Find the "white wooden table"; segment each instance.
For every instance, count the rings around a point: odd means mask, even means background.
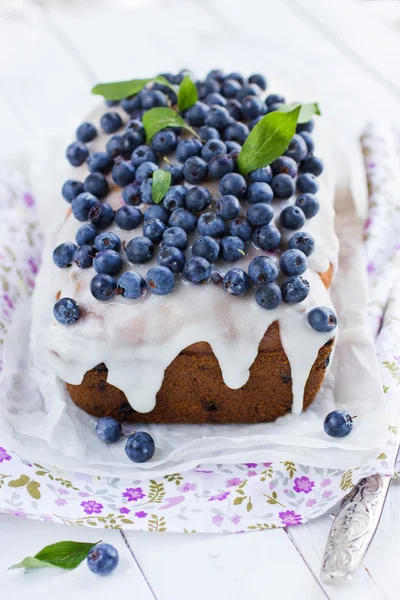
[[[319,100],[339,142],[354,145],[366,120],[388,117],[400,127],[400,2],[372,0],[113,0],[0,0],[0,164],[30,156],[41,133],[63,129],[70,122],[76,125],[94,102],[88,90],[95,81],[144,76],[188,67],[200,74],[215,66],[233,70],[265,72],[275,88],[293,89],[300,100]],[[94,577],[83,564],[71,574],[54,569],[24,575],[21,571],[7,572],[7,567],[49,543],[65,539],[96,540],[100,532],[82,528],[70,528],[0,515],[0,595],[8,600],[50,598],[60,594],[80,600],[90,595],[98,600],[126,595],[135,600],[189,600],[250,598],[254,600],[269,598],[308,600],[328,599],[398,600],[400,587],[396,576],[400,551],[400,486],[393,483],[378,533],[355,579],[340,589],[323,586],[319,578],[320,563],[330,524],[329,515],[304,526],[240,535],[179,535],[104,531],[101,538],[117,546],[122,560],[117,572],[108,579]]]

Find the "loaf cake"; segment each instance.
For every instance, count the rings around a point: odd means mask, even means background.
[[[199,82],[189,73],[165,74],[151,79],[101,85],[93,90],[107,99],[79,128],[66,154],[71,166],[58,201],[65,202],[64,218],[56,234],[52,263],[44,261],[50,283],[48,293],[54,309],[47,311],[43,334],[46,364],[65,382],[73,402],[91,415],[145,423],[251,423],[272,421],[287,413],[300,414],[314,399],[324,379],[337,333],[337,320],[328,291],[337,268],[338,243],[334,230],[333,186],[314,150],[316,136],[313,131],[319,110],[317,105],[288,105],[282,96],[268,92],[265,77],[256,74],[247,79],[240,74],[214,70]]]

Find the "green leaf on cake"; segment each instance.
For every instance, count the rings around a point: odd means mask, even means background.
[[[95,95],[101,95],[107,100],[120,100],[135,95],[151,82],[160,84],[170,88],[176,92],[176,88],[163,76],[159,75],[151,78],[135,79],[125,81],[106,83],[101,83],[94,86],[91,91]]]
[[[170,108],[164,107],[155,107],[144,113],[142,120],[146,133],[147,142],[150,142],[153,137],[157,132],[169,127],[176,127],[183,128],[191,132],[194,136],[199,137],[197,133],[191,128],[177,112]]]
[[[169,188],[171,183],[171,172],[159,169],[153,173],[152,182],[152,198],[155,204],[159,204],[163,199]]]
[[[90,550],[101,542],[89,543],[70,541],[62,541],[46,546],[33,557],[26,557],[19,563],[11,566],[10,569],[24,568],[27,569],[53,566],[69,570],[75,569],[82,561],[86,559]]]
[[[268,165],[283,154],[287,148],[295,132],[301,107],[298,106],[289,112],[283,112],[275,111],[268,114],[259,121],[251,131],[242,148],[238,157],[238,161],[239,169],[242,174],[246,174],[257,169]]]
[[[283,112],[288,112],[292,111],[295,107],[300,106],[301,108],[300,112],[297,123],[301,124],[309,122],[312,118],[314,114],[320,116],[321,112],[318,103],[307,103],[305,104],[294,103],[290,104],[283,104],[279,107],[278,111]]]
[[[198,99],[198,94],[196,86],[189,76],[186,75],[182,81],[179,88],[178,95],[178,107],[180,111],[184,111],[196,103]]]

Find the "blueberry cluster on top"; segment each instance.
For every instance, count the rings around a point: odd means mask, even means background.
[[[247,79],[238,73],[225,74],[219,70],[212,70],[203,81],[196,81],[198,101],[182,114],[186,122],[197,131],[198,137],[189,137],[178,128],[167,128],[156,133],[148,146],[142,118],[144,113],[152,108],[176,105],[176,92],[156,82],[134,96],[121,100],[121,108],[131,117],[126,126],[117,111],[109,110],[101,117],[100,126],[109,137],[104,152],[90,152],[88,145],[97,135],[97,129],[90,123],[83,123],[76,132],[77,140],[67,148],[67,158],[74,167],[86,163],[90,173],[84,182],[69,179],[62,188],[62,196],[70,203],[74,217],[83,223],[76,234],[76,243],[68,242],[56,247],[53,257],[56,265],[63,269],[75,263],[82,268],[93,267],[96,273],[91,283],[91,292],[97,300],[106,301],[119,294],[130,299],[140,298],[146,290],[162,296],[171,292],[179,275],[193,284],[219,283],[231,295],[242,295],[254,284],[256,302],[265,309],[274,309],[282,302],[299,303],[309,294],[309,282],[302,276],[307,268],[307,257],[315,250],[313,237],[302,230],[306,220],[315,216],[319,210],[317,178],[323,171],[322,161],[314,155],[313,120],[299,125],[283,156],[244,177],[238,171],[238,155],[251,130],[266,114],[278,110],[285,100],[281,95],[269,94],[264,101],[260,96],[268,85],[263,75],[255,74]],[[126,271],[117,279],[123,265],[121,239],[114,233],[107,231],[114,221],[121,230],[132,231],[142,224],[143,235],[133,237],[124,247],[127,261],[134,265],[149,262],[156,251],[158,265],[149,269],[145,279],[137,271]],[[160,204],[154,204],[152,191],[153,175],[165,157],[175,153],[174,163],[168,161],[164,169],[171,173],[171,186]],[[71,324],[79,318],[79,306],[67,297],[57,302],[53,311],[60,323]],[[250,263],[247,272],[235,266],[223,274],[215,265],[216,261],[234,263],[246,255],[251,244],[261,251]],[[105,200],[110,188],[110,177],[121,189],[125,204],[115,212]],[[288,245],[281,254],[279,266],[265,253],[281,249],[281,228],[293,232]],[[324,312],[325,318],[309,319],[310,325],[319,331],[331,331],[332,315]],[[171,84],[179,84],[186,73],[162,74]],[[295,194],[295,202],[290,202],[275,216],[274,200],[290,200]],[[218,180],[219,198],[214,198],[204,182]],[[137,206],[141,204],[149,205],[144,214]]]

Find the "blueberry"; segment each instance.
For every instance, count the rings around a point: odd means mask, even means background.
[[[85,122],[78,127],[76,131],[76,136],[78,141],[85,143],[91,142],[97,135],[97,130],[95,126],[89,122]]]
[[[93,547],[89,552],[87,558],[87,563],[90,570],[97,575],[107,575],[113,572],[117,567],[119,560],[118,552],[114,546],[106,543],[101,543]]]
[[[71,206],[74,217],[80,221],[87,221],[88,219],[89,210],[95,205],[99,204],[97,197],[87,192],[84,192],[80,194],[72,201]]]
[[[257,85],[261,90],[265,91],[267,88],[267,82],[264,76],[260,74],[253,74],[248,78],[249,83],[253,83]]]
[[[198,131],[198,135],[200,136],[202,140],[206,141],[212,139],[219,139],[220,137],[218,130],[213,127],[210,127],[205,125],[201,127],[200,127]]]
[[[251,84],[243,85],[242,87],[238,92],[236,96],[236,98],[240,101],[242,101],[245,97],[250,96],[257,96],[259,95],[261,91],[259,87],[255,84],[253,83],[249,83]]]
[[[204,258],[199,256],[195,256],[187,260],[183,272],[183,277],[188,281],[195,284],[204,284],[208,282],[211,276],[211,266],[209,262]]]
[[[98,231],[94,225],[90,223],[85,223],[79,227],[76,233],[76,241],[79,246],[85,245],[90,244],[88,245],[93,245],[95,239],[98,234]]]
[[[65,200],[70,203],[81,193],[83,192],[83,185],[80,181],[69,179],[63,184],[62,189],[62,195]]]
[[[142,106],[143,110],[148,110],[154,107],[166,107],[168,103],[166,96],[162,92],[158,90],[151,90],[145,92],[141,98]]]
[[[246,80],[243,75],[237,72],[232,72],[226,76],[226,80],[234,80],[238,82],[241,86],[245,85],[246,81]]]
[[[332,331],[336,328],[337,324],[337,319],[336,315],[333,310],[327,307],[317,307],[311,310],[308,315],[308,321],[311,326],[315,331],[327,333]]]
[[[319,184],[317,180],[315,175],[307,172],[300,175],[297,179],[297,190],[301,193],[306,193],[315,194],[319,188]]]
[[[152,147],[155,151],[165,155],[172,153],[176,149],[178,141],[175,132],[171,130],[164,130],[156,132],[152,139]]]
[[[145,162],[144,162],[137,168],[136,173],[136,181],[138,184],[142,184],[145,180],[151,177],[154,171],[158,170],[159,166],[151,161],[147,161]]]
[[[123,188],[122,193],[122,197],[125,203],[129,205],[136,206],[142,202],[140,191],[140,186],[133,183]]]
[[[219,183],[219,190],[222,195],[233,195],[238,198],[242,198],[245,194],[247,188],[245,179],[239,174],[235,173],[231,173],[224,176]]]
[[[173,211],[169,219],[168,223],[170,227],[175,227],[182,228],[186,233],[190,233],[196,229],[197,221],[197,217],[190,211],[183,208],[179,208]]]
[[[139,132],[130,130],[121,136],[119,146],[119,152],[123,157],[127,159],[131,158],[133,151],[144,143],[145,139],[143,134]]]
[[[190,210],[197,211],[201,211],[208,207],[211,203],[212,198],[210,190],[208,188],[199,186],[194,186],[187,192],[186,199],[186,207]]]
[[[107,174],[111,171],[113,164],[113,157],[106,152],[96,152],[88,157],[87,161],[87,165],[90,172],[97,172]]]
[[[288,156],[294,160],[298,163],[306,157],[307,151],[307,146],[303,138],[299,134],[295,134],[290,142],[288,147],[284,154],[284,155]]]
[[[221,241],[221,255],[223,259],[228,262],[236,262],[245,255],[245,245],[243,241],[240,237],[236,236],[226,236]]]
[[[247,125],[241,122],[234,122],[236,123],[228,124],[225,128],[223,132],[223,139],[226,141],[234,141],[240,144],[244,144],[249,134],[249,129]]]
[[[353,427],[353,419],[350,414],[346,411],[338,410],[334,410],[327,415],[324,421],[324,430],[329,436],[337,438],[346,436],[352,431]]]
[[[119,278],[117,283],[118,287],[117,291],[125,298],[130,299],[136,299],[142,296],[145,290],[146,285],[142,275],[134,271],[125,271]]]
[[[187,182],[191,184],[200,184],[206,179],[208,167],[205,161],[199,157],[194,156],[189,158],[185,161],[183,171],[184,177]]]
[[[268,166],[257,169],[249,174],[249,178],[252,183],[259,182],[267,183],[267,184],[271,183],[273,175],[272,176],[272,171],[270,166]]]
[[[281,240],[281,235],[278,229],[274,225],[268,224],[257,228],[254,232],[253,237],[253,242],[264,250],[269,251],[275,250],[278,247]]]
[[[306,218],[309,219],[313,217],[318,213],[319,209],[319,202],[317,198],[313,194],[309,193],[305,193],[297,197],[296,202],[296,206],[300,208],[303,212]]]
[[[315,244],[314,238],[306,232],[296,232],[290,239],[288,243],[289,249],[296,249],[301,251],[307,256],[311,255],[314,250]]]
[[[223,279],[223,274],[214,266],[212,266],[211,269],[211,280],[217,285],[222,285]]]
[[[281,288],[283,300],[287,303],[292,304],[298,303],[304,300],[308,295],[310,290],[310,286],[309,282],[300,276],[291,276],[285,281],[283,283]]]
[[[106,148],[107,153],[109,154],[114,158],[119,155],[121,154],[121,142],[122,136],[120,135],[114,135],[107,141]]]
[[[105,102],[108,107],[114,107],[119,105],[120,101],[118,100],[106,100]]]
[[[313,131],[315,123],[313,119],[311,119],[311,120],[305,123],[301,123],[297,124],[296,131],[298,133],[306,132],[310,133]]]
[[[213,157],[219,154],[227,152],[227,147],[223,141],[219,139],[209,139],[204,145],[201,149],[201,155],[204,160],[209,161]]]
[[[93,259],[96,255],[96,250],[94,246],[89,244],[78,247],[74,253],[73,258],[74,262],[76,263],[78,267],[83,269],[91,267],[93,263]]]
[[[110,205],[106,203],[98,203],[91,207],[88,214],[88,217],[90,221],[97,229],[101,230],[109,228],[114,220],[114,211]]]
[[[179,163],[176,163],[172,164],[167,164],[163,169],[171,173],[171,181],[172,185],[180,184],[183,180],[183,165]]]
[[[258,256],[253,259],[249,265],[248,269],[248,273],[251,280],[256,284],[261,284],[272,283],[277,279],[279,271],[277,267],[273,261],[269,257],[263,256]]]
[[[287,156],[281,156],[272,163],[271,167],[273,175],[284,174],[288,175],[293,178],[297,176],[297,163],[291,158]]]
[[[98,198],[104,198],[109,192],[109,186],[106,177],[100,173],[90,173],[86,178],[84,182],[83,187],[84,191],[90,193],[94,195]]]
[[[213,70],[212,70],[208,73],[206,78],[207,80],[212,79],[217,80],[215,81],[222,82],[225,78],[225,76],[222,70],[220,69],[215,69]]]
[[[289,276],[296,275],[300,275],[307,270],[307,260],[306,256],[302,251],[295,249],[289,249],[282,254],[280,258],[280,265],[282,272]]]
[[[60,324],[65,325],[71,325],[78,321],[80,317],[80,313],[78,304],[73,299],[69,298],[62,298],[56,302],[53,309],[53,314],[56,319]]]
[[[260,116],[263,111],[263,103],[261,99],[257,96],[246,96],[242,101],[242,111],[245,116],[250,119],[253,119]]]
[[[305,131],[300,132],[300,134],[306,143],[308,152],[310,154],[314,152],[315,148],[315,144],[312,136],[309,132]],[[302,162],[303,162],[308,159],[306,157]],[[321,173],[315,173],[314,174],[318,175]],[[316,159],[319,160],[321,159]]]
[[[187,110],[186,115],[186,119],[189,124],[196,127],[200,127],[204,125],[205,117],[209,110],[209,106],[202,102],[197,102]]]
[[[265,203],[270,203],[272,200],[274,195],[270,185],[264,182],[255,182],[250,184],[247,191],[247,199],[250,204]]]
[[[236,99],[231,99],[226,103],[226,108],[229,114],[235,121],[239,121],[243,116],[241,105],[241,103]]]
[[[76,245],[70,242],[66,242],[61,244],[54,249],[53,254],[53,260],[54,264],[60,268],[66,268],[72,266],[72,260],[74,253],[76,249]]]
[[[275,103],[267,105],[267,113],[269,113],[274,112],[279,110],[282,104],[283,103]]]
[[[292,177],[286,174],[278,174],[273,177],[271,184],[271,186],[274,196],[279,199],[288,199],[294,194],[295,190],[295,182]]]
[[[157,260],[158,264],[169,269],[175,274],[181,273],[184,267],[186,260],[185,256],[182,251],[175,247],[171,246],[163,246],[158,255]]]
[[[233,268],[226,273],[223,279],[222,286],[225,291],[235,296],[239,295],[243,295],[247,290],[249,285],[249,278],[246,272],[239,268]]]
[[[153,242],[160,242],[166,227],[165,223],[155,218],[144,222],[143,229],[143,235],[149,238]]]
[[[185,230],[179,227],[170,227],[164,231],[161,246],[166,247],[171,246],[176,247],[182,251],[187,249],[188,245],[188,238],[187,234]]]
[[[249,129],[250,131],[260,122],[264,115],[261,115],[251,120],[249,124]],[[265,108],[265,105],[262,105],[263,108]]]
[[[239,201],[236,196],[230,195],[225,195],[220,197],[217,201],[216,206],[216,213],[220,215],[223,219],[232,219],[236,218],[239,214],[240,210],[240,205]]]
[[[154,205],[148,207],[143,216],[144,222],[152,219],[158,219],[164,223],[167,223],[169,218],[169,212],[162,204]]]
[[[217,241],[213,238],[209,236],[204,236],[198,238],[194,243],[192,248],[192,252],[193,256],[197,256],[205,258],[209,263],[213,263],[218,258],[220,247]]]
[[[87,148],[84,143],[77,141],[79,142],[74,142],[69,145],[66,151],[66,156],[71,165],[77,167],[83,164],[87,158],[89,153]]]
[[[123,187],[131,183],[135,180],[135,168],[130,161],[122,161],[116,164],[115,164],[112,170],[112,177],[116,185]]]
[[[244,218],[236,217],[238,218],[233,219],[229,227],[229,234],[232,236],[237,236],[241,238],[244,242],[251,241],[253,233],[252,228],[249,222]]]
[[[227,152],[231,154],[232,152],[236,152],[240,153],[242,147],[239,143],[232,141],[228,141],[225,143],[227,150]]]
[[[146,145],[142,144],[135,148],[131,156],[131,162],[135,167],[139,167],[142,163],[147,162],[151,162],[156,163],[157,159],[156,153],[153,149]]]
[[[123,230],[129,231],[137,228],[143,220],[143,216],[141,212],[137,207],[126,205],[124,205],[117,210],[115,214],[115,221],[119,228]]]
[[[231,119],[230,115],[225,106],[221,106],[213,103],[205,117],[205,125],[216,128],[218,130],[222,130],[230,123]]]
[[[138,236],[130,240],[126,247],[126,254],[129,262],[136,264],[141,264],[147,262],[152,259],[154,248],[153,242],[149,238],[142,236]]]
[[[175,281],[174,276],[169,268],[162,266],[159,266],[150,268],[146,276],[146,283],[149,290],[153,293],[157,295],[166,295],[170,293],[173,289],[175,285]]]
[[[222,95],[217,92],[214,92],[207,95],[204,100],[205,103],[210,106],[210,108],[215,106],[219,106],[223,108],[227,105],[227,101]],[[207,124],[206,118],[209,113],[208,111],[205,117],[205,123]],[[209,125],[214,127],[216,126],[214,125]]]
[[[151,178],[147,178],[141,183],[140,187],[140,191],[141,201],[146,204],[151,205],[155,204],[154,203],[152,196],[152,183],[153,183]]]
[[[198,92],[198,98],[203,99],[210,95],[220,92],[220,84],[217,80],[212,78],[208,78],[207,80],[197,82],[196,84]]]
[[[121,247],[121,241],[119,237],[115,233],[111,232],[104,232],[97,235],[94,240],[94,244],[95,248],[99,251],[106,250],[112,250],[119,251]]]
[[[266,101],[265,101],[268,106],[272,104],[276,104],[278,103],[282,104],[285,103],[285,98],[282,96],[278,94],[270,94],[266,99]]]
[[[234,170],[234,166],[235,166],[233,157],[228,154],[219,154],[211,159],[208,165],[209,174],[213,178],[217,178],[219,179],[228,174],[232,173]]]
[[[121,101],[121,105],[124,110],[129,114],[133,113],[136,109],[140,109],[142,107],[140,95],[136,95],[128,98],[126,98]]]
[[[98,420],[96,427],[96,433],[100,440],[105,443],[113,443],[117,442],[120,438],[122,434],[122,427],[120,422],[115,419],[111,417],[104,417]]]
[[[140,143],[144,143],[145,135],[145,130],[144,126],[142,122],[139,118],[132,118],[127,124],[126,128],[126,132],[138,134],[142,135],[141,136],[143,141]]]
[[[102,274],[115,275],[119,273],[122,267],[122,260],[120,255],[117,251],[113,250],[104,250],[97,253],[93,261],[93,265],[94,269],[97,273]]]
[[[122,127],[122,120],[120,116],[117,112],[111,111],[106,113],[101,117],[100,124],[101,127],[106,134],[111,134],[115,132]]]
[[[303,173],[311,174],[316,177],[322,174],[324,168],[322,160],[316,156],[310,155],[305,158],[300,164],[300,168]],[[309,191],[308,189],[304,191]]]
[[[267,283],[259,286],[255,294],[255,298],[258,305],[267,310],[273,310],[278,307],[282,299],[282,293],[280,287],[274,283]]]
[[[143,463],[149,461],[153,457],[155,450],[155,446],[153,438],[148,433],[139,431],[128,437],[125,448],[125,451],[129,459],[137,463]]]
[[[303,212],[300,208],[296,206],[290,205],[283,209],[280,215],[280,221],[282,225],[285,229],[292,230],[297,230],[304,226],[305,220],[305,216]]]
[[[177,160],[181,162],[185,162],[189,158],[193,156],[199,156],[202,151],[203,146],[200,140],[193,138],[186,138],[188,139],[183,139],[178,143],[176,151],[176,156]]]
[[[164,198],[163,203],[164,207],[169,211],[173,211],[174,210],[185,206],[185,200],[187,193],[187,188],[181,185],[177,185],[169,188]]]
[[[265,225],[271,222],[274,216],[274,211],[272,207],[268,204],[264,203],[258,203],[250,206],[247,212],[247,219],[253,227]]]
[[[197,225],[197,229],[198,233],[202,235],[216,237],[220,237],[224,234],[225,230],[225,225],[224,221],[220,216],[215,213],[211,212],[207,212],[202,214],[199,218]]]
[[[97,275],[91,280],[90,289],[92,294],[97,300],[102,301],[108,301],[114,297],[117,286],[117,282],[114,277],[110,275],[102,273]]]
[[[237,81],[234,79],[227,79],[223,82],[221,91],[223,95],[227,98],[234,98],[238,92],[241,88],[241,84]]]

